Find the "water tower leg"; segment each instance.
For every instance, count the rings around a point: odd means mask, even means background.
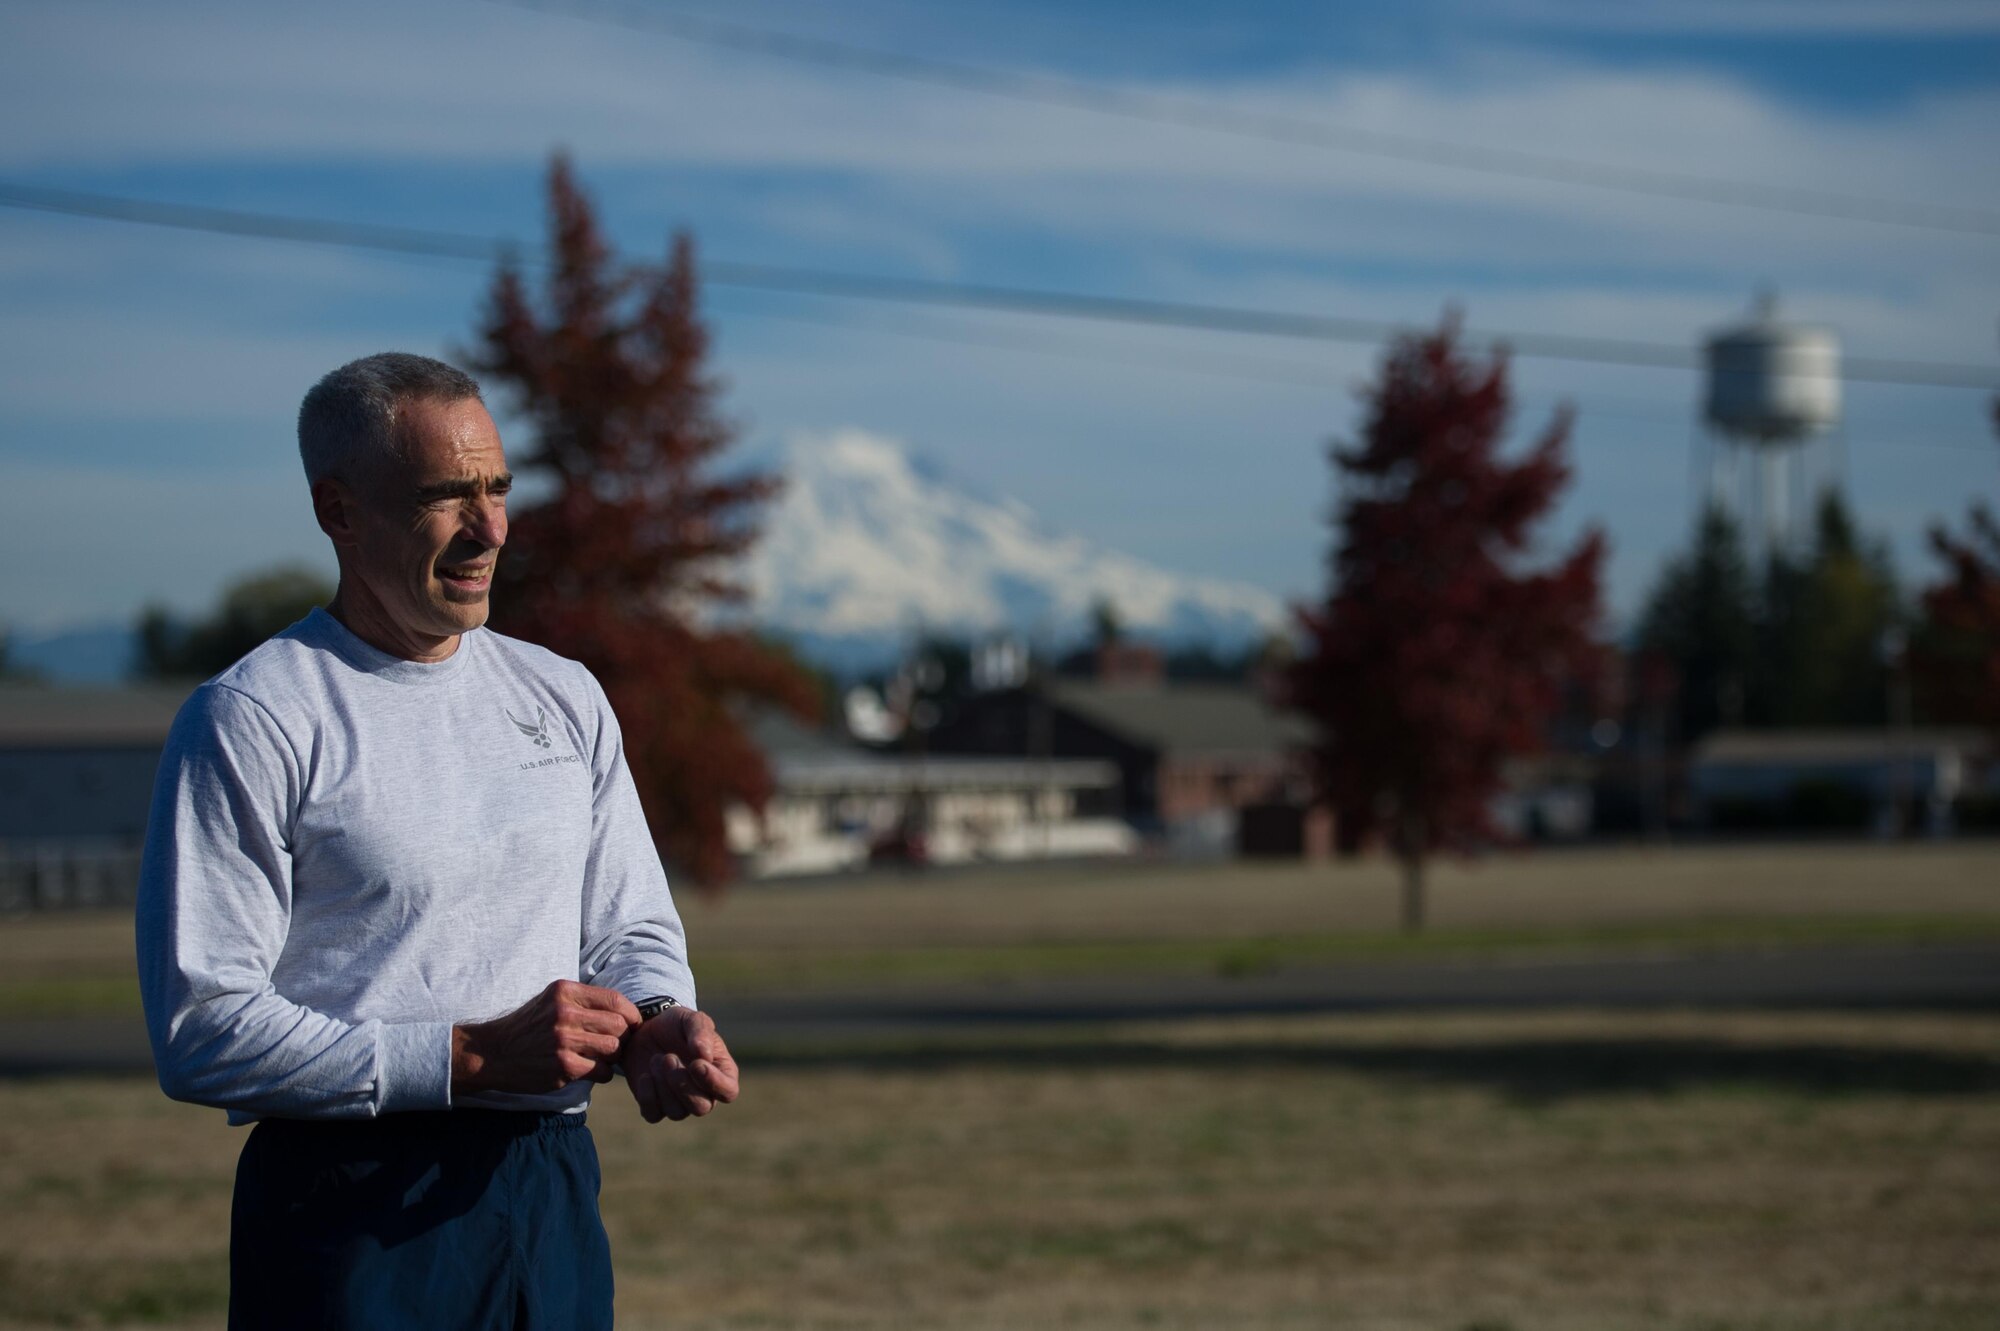
[[[1690,427],[1688,487],[1687,491],[1691,522],[1699,523],[1712,488],[1711,474],[1713,465],[1706,435],[1697,423]]]
[[[1789,470],[1786,464],[1786,451],[1766,445],[1762,452],[1763,550],[1765,560],[1786,550],[1789,520],[1788,490]]]
[[[1740,522],[1741,516],[1735,498],[1734,471],[1735,449],[1725,441],[1711,440],[1709,448],[1709,463],[1705,503],[1728,515],[1732,520]]]

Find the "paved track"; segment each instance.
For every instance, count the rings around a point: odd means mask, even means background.
[[[1577,1007],[2000,1011],[2000,944],[1910,947],[1835,947],[1596,957],[1345,963],[1242,977],[1140,977],[1054,980],[1005,985],[826,991],[752,996],[707,995],[707,1004],[733,1042],[744,1048],[835,1039],[938,1035],[975,1029],[1085,1024],[1188,1016],[1413,1011],[1445,1009],[1517,1010]],[[136,1018],[0,1020],[0,1076],[146,1072],[152,1066],[143,1028]]]
[[[1057,980],[973,989],[745,997],[711,996],[711,1009],[726,1030],[747,1043],[827,1037],[938,1033],[970,1027],[1095,1023],[1206,1015],[1264,1015],[1457,1009],[1516,1010],[1580,1007],[1645,1008],[2000,1010],[2000,944],[1916,947],[1851,947],[1587,957],[1357,963],[1290,969],[1254,976]]]

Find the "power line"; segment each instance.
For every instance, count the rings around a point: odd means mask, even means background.
[[[1814,188],[1708,176],[1433,139],[1242,108],[1214,102],[891,52],[649,6],[642,10],[590,0],[490,0],[495,4],[645,31],[688,42],[1014,100],[1236,136],[1503,177],[1850,222],[1859,222],[2000,237],[2000,209],[1853,195]]]
[[[917,324],[898,325],[803,313],[797,310],[777,311],[736,306],[734,316],[781,321],[813,327],[1012,352],[1057,359],[1085,358],[1097,362],[1179,375],[1190,373],[1325,391],[1356,386],[1323,368],[1301,362],[1271,358],[1199,356],[1164,356],[1137,354],[1099,342],[1053,341],[1044,336],[993,334]],[[1694,407],[1676,412],[1627,400],[1532,390],[1513,394],[1514,404],[1523,411],[1547,411],[1565,405],[1573,407],[1579,427],[1593,427],[1606,420],[1686,429]],[[1846,440],[1848,446],[1867,449],[1918,446],[1993,453],[1991,440],[1913,437],[1900,444],[1886,439]]]
[[[1391,320],[1302,314],[1260,309],[849,273],[805,267],[706,259],[701,277],[713,285],[905,304],[967,308],[1112,323],[1367,344],[1428,329]],[[382,224],[355,223],[152,201],[0,181],[0,207],[231,235],[370,251],[497,262],[519,258],[519,247],[499,238]],[[1684,345],[1576,335],[1467,329],[1468,338],[1500,343],[1522,357],[1681,370],[1699,369],[1699,353]],[[1869,357],[1843,357],[1842,374],[1847,379],[1931,387],[2000,389],[2000,370],[1976,365]]]
[[[998,335],[919,325],[903,326],[797,312],[735,307],[734,315],[830,329],[1011,352],[1058,359],[1085,358],[1098,362],[1179,375],[1190,373],[1326,391],[1355,386],[1320,367],[1276,358],[1218,357],[1213,355],[1165,357],[1133,353],[1097,342],[1053,341],[1045,337]],[[1579,428],[1592,428],[1607,419],[1686,430],[1694,407],[1678,412],[1630,401],[1556,392],[1515,392],[1514,404],[1523,411],[1547,411],[1566,405],[1574,409]],[[1914,446],[1994,453],[1994,443],[1983,439],[1940,439],[1917,436],[1898,442],[1884,438],[1846,439],[1846,447],[1868,449]]]

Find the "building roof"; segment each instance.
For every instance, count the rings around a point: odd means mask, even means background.
[[[1694,746],[1693,761],[1698,765],[1820,765],[1888,762],[1907,754],[1951,750],[1967,756],[1990,752],[1993,740],[1982,731],[1970,728],[1915,728],[1905,731],[1881,728],[1773,730],[1723,730],[1710,734]]]
[[[742,714],[744,725],[754,743],[771,760],[807,765],[818,763],[844,763],[857,757],[870,758],[871,753],[839,733],[804,723],[787,711],[773,706],[754,706]]]
[[[1312,731],[1304,718],[1272,708],[1252,689],[1242,685],[1170,681],[1156,685],[1116,684],[1059,680],[1050,685],[1050,696],[1059,705],[1122,737],[1173,756],[1261,756],[1281,754],[1310,743]]]
[[[24,685],[0,686],[0,748],[84,747],[125,747],[163,744],[177,711],[193,690],[192,682],[168,684],[89,688]]]

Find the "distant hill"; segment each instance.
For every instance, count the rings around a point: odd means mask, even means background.
[[[857,429],[794,439],[775,463],[786,474],[787,490],[768,516],[749,566],[755,618],[821,660],[837,666],[894,652],[914,626],[965,633],[1001,629],[1071,639],[1085,631],[1094,602],[1107,597],[1129,630],[1168,643],[1207,641],[1226,647],[1240,646],[1283,624],[1286,610],[1278,597],[1251,585],[1175,572],[1051,527],[1017,500],[979,494],[916,458],[896,442]]]
[[[137,657],[136,634],[130,626],[112,624],[41,634],[14,632],[8,636],[8,662],[12,667],[34,672],[53,683],[100,684],[119,683],[127,678]]]

